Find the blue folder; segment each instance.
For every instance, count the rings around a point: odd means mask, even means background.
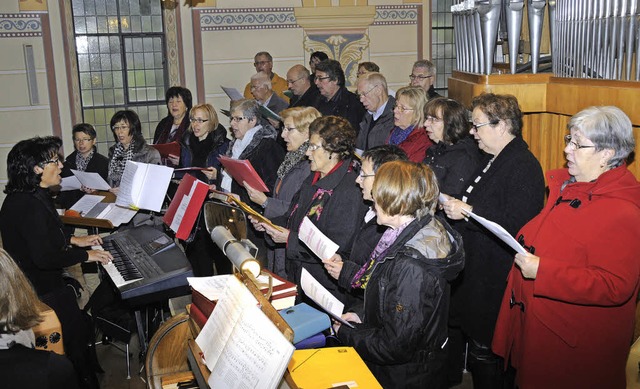
[[[289,308],[279,311],[280,314],[293,330],[294,332],[294,337],[293,342],[294,344],[319,333],[329,328],[331,324],[329,317],[326,313],[320,311],[310,306],[305,303],[301,303]]]

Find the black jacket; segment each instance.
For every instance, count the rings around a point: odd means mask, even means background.
[[[359,130],[356,142],[356,148],[364,151],[376,146],[378,146],[386,144],[391,132],[394,127],[394,117],[393,108],[396,102],[395,98],[389,97],[383,112],[381,116],[372,125],[373,117],[370,113],[366,112],[362,120],[359,125]]]
[[[515,255],[514,251],[478,223],[472,220],[468,222],[456,223],[455,227],[461,233],[467,255],[465,268],[458,289],[454,294],[452,309],[460,315],[462,330],[473,339],[485,345],[490,345],[500,305],[506,286],[506,280]],[[497,156],[491,166],[478,183],[473,183],[474,188],[468,196],[467,203],[473,206],[474,213],[497,223],[503,227],[513,236],[530,220],[540,212],[544,202],[545,186],[542,169],[537,159],[528,149],[526,142],[520,137],[516,137]],[[492,156],[487,154],[480,162],[477,170],[471,177],[465,188],[473,182]]]
[[[85,170],[87,172],[93,172],[98,173],[106,182],[108,175],[109,159],[103,155],[98,153],[94,146],[94,153]],[[62,208],[67,209],[77,202],[85,193],[79,190],[68,191],[60,192],[57,197],[56,200]],[[69,177],[73,175],[71,169],[77,170],[76,159],[77,151],[73,151],[65,160],[64,165],[62,170],[61,177]]]
[[[438,181],[440,191],[451,196],[456,197],[464,190],[466,189],[465,185],[471,177],[476,171],[479,162],[482,155],[477,146],[477,144],[472,138],[467,137],[450,146],[442,142],[433,145],[427,149],[424,163],[428,164],[434,172]]]
[[[289,108],[294,107],[307,107],[307,106],[311,107],[316,106],[318,99],[320,95],[317,86],[312,82],[309,88],[303,95],[299,96],[293,96],[290,100],[289,104]]]
[[[349,121],[356,132],[359,132],[359,123],[361,122],[366,110],[356,95],[348,90],[344,87],[341,87],[332,98],[328,101],[320,94],[315,107],[316,107],[323,116],[333,115],[342,117]]]
[[[362,324],[355,324],[353,329],[342,325],[338,333],[339,339],[346,345],[353,346],[384,388],[439,388],[443,379],[444,347],[447,340],[447,325],[450,290],[449,282],[455,278],[464,266],[464,252],[460,235],[444,221],[428,215],[419,220],[415,220],[405,228],[374,268],[365,290],[364,305],[354,310],[362,320]],[[448,239],[450,245],[449,254],[442,258],[432,258],[430,253],[434,252],[434,231],[440,231],[434,225],[437,219],[446,230],[444,240]]]
[[[226,136],[228,131],[219,123],[216,128],[207,135],[206,141],[210,141],[211,147],[207,155],[205,165],[196,167],[215,167],[219,172],[221,165],[217,157],[225,154],[228,148],[229,142]],[[193,163],[194,159],[193,142],[200,142],[191,131],[185,133],[180,141],[181,151],[179,167],[194,167]],[[193,175],[204,182],[208,182],[207,178],[202,172],[193,170],[186,173]],[[175,172],[174,177],[179,179],[183,177],[185,172]]]
[[[55,353],[42,350],[31,349],[22,345],[16,344],[8,349],[0,350],[0,374],[3,378],[3,387],[10,388],[35,389],[74,389],[78,388],[76,375],[73,366],[66,357]]]
[[[327,273],[320,259],[315,256],[298,238],[299,227],[304,217],[309,214],[316,194],[322,193],[329,198],[320,212],[320,216],[316,213],[310,217],[311,221],[330,239],[339,246],[338,254],[347,259],[354,242],[354,238],[362,222],[366,207],[363,201],[361,191],[355,183],[358,173],[351,159],[346,159],[335,171],[313,184],[314,172],[309,175],[292,201],[288,212],[281,217],[272,219],[277,225],[286,225],[290,232],[286,248],[287,274],[294,283],[300,286],[300,276],[303,267],[335,296],[343,302],[345,290],[338,287],[337,281]]]
[[[180,140],[189,127],[190,125],[189,112],[187,111],[176,131],[173,137],[170,137],[170,132],[173,125],[174,119],[171,115],[169,115],[161,120],[158,124],[156,128],[154,133],[153,144],[163,144],[172,142]]]

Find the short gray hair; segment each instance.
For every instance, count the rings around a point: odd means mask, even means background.
[[[271,80],[267,74],[263,72],[259,72],[251,76],[251,81],[258,81],[260,87],[265,87],[269,90],[273,89],[272,88],[272,84]]]
[[[241,99],[243,100],[232,101],[231,106],[231,112],[236,111],[242,111],[242,116],[250,120],[256,118],[259,123],[260,121],[259,104],[255,100],[251,99]]]
[[[388,94],[388,88],[387,84],[386,79],[381,73],[377,72],[370,72],[362,75],[358,82],[365,82],[369,86],[381,85],[383,92],[383,96]]]
[[[568,128],[578,130],[588,139],[594,143],[597,151],[605,149],[612,149],[615,154],[608,162],[609,167],[616,167],[621,165],[635,148],[635,140],[633,136],[633,131],[632,124],[628,116],[621,110],[614,106],[593,106],[585,109],[579,112],[570,119]]]
[[[426,60],[419,60],[414,63],[412,69],[419,68],[424,68],[429,75],[435,76],[436,74],[436,67],[435,65],[432,61],[424,59]]]

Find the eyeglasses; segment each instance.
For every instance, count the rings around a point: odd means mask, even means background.
[[[247,119],[246,117],[238,116],[232,116],[230,119],[231,122],[239,122],[245,119]]]
[[[366,92],[358,93],[357,94],[358,98],[365,97],[373,90],[380,85],[378,84],[376,84],[367,91]]]
[[[375,173],[369,174],[363,174],[363,172],[361,171],[358,176],[363,179],[369,177],[374,177],[375,175]]]
[[[188,120],[192,123],[197,123],[201,124],[209,121],[209,119],[195,118],[191,118]]]
[[[308,150],[313,151],[319,150],[318,149],[323,147],[322,145],[312,144],[310,144],[308,148]]]
[[[293,80],[286,79],[288,80],[286,80],[288,84],[293,84],[298,81],[306,77],[304,77],[304,76],[297,79]]]
[[[258,61],[254,62],[254,64],[255,67],[264,65],[272,62],[270,61]]]
[[[46,166],[48,164],[57,164],[61,163],[61,162],[59,157],[55,157],[40,163],[39,165],[42,167]]]
[[[409,75],[410,80],[413,80],[417,79],[422,80],[433,77],[434,76],[428,75],[430,76],[424,75],[416,75],[413,74]]]
[[[76,143],[81,143],[90,142],[95,138],[75,138],[72,140]]]
[[[439,122],[443,120],[443,119],[436,117],[428,115],[427,115],[425,119],[425,121],[432,122]]]
[[[113,131],[117,131],[122,130],[122,131],[127,130],[130,128],[128,125],[123,125],[125,126],[113,126],[112,129]]]
[[[395,111],[396,109],[402,112],[413,111],[414,111],[414,109],[405,107],[401,105],[396,104],[393,108]]]
[[[289,131],[287,132],[293,131],[298,129],[294,127],[285,127],[284,126],[283,131]]]
[[[497,120],[491,120],[493,121],[488,121],[483,123],[477,124],[471,123],[471,126],[473,130],[478,131],[479,128],[488,125],[494,125],[498,124],[499,121]]]
[[[570,146],[568,147],[573,150],[577,150],[585,148],[596,148],[596,146],[594,145],[581,145],[575,141],[572,141],[572,135],[569,134],[564,137],[565,142],[566,146]]]
[[[315,77],[315,79],[319,81],[323,81],[332,78],[329,76],[325,76],[323,77]]]

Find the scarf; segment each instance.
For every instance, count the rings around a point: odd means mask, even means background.
[[[123,143],[118,143],[115,145],[113,154],[109,163],[109,168],[108,179],[112,186],[119,186],[122,175],[126,166],[126,161],[132,160],[134,153],[135,142],[132,140],[128,147],[126,148],[121,144]]]
[[[307,140],[296,150],[288,152],[285,156],[283,161],[279,167],[277,171],[277,176],[281,181],[285,175],[304,158],[309,145],[309,141]]]
[[[391,135],[390,136],[388,144],[394,145],[398,145],[405,141],[411,133],[415,127],[416,126],[412,125],[403,130],[399,127],[395,127],[392,131]]]
[[[76,169],[80,171],[86,171],[86,169],[90,161],[94,154],[94,149],[92,149],[86,158],[82,156],[82,154],[78,152],[75,159],[76,165]]]
[[[212,133],[209,133],[205,139],[201,141],[194,134],[190,132],[189,135],[189,145],[191,149],[192,153],[192,159],[191,166],[196,167],[207,167],[207,158],[209,154],[213,149],[213,138]]]

